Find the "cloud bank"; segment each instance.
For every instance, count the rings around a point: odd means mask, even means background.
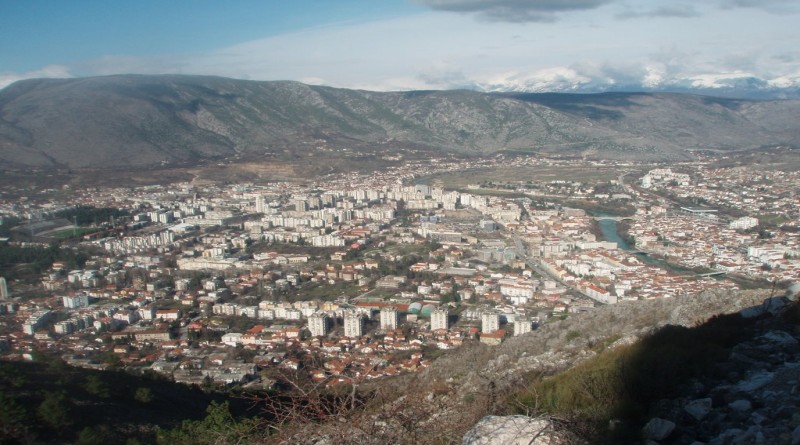
[[[485,91],[576,92],[620,91],[747,91],[800,90],[800,60],[795,49],[800,46],[800,34],[795,31],[799,13],[792,9],[797,2],[774,0],[710,0],[693,2],[625,0],[535,0],[416,0],[430,7],[430,11],[398,18],[360,23],[341,23],[279,35],[197,53],[155,57],[109,56],[48,67],[26,73],[5,73],[0,76],[0,88],[17,79],[36,77],[66,77],[128,73],[151,74],[203,74],[255,80],[296,80],[307,83],[382,91],[398,90],[466,88]]]
[[[465,13],[476,13],[480,18],[492,21],[497,21],[521,23],[526,22],[550,22],[555,21],[559,13],[569,11],[593,9],[611,2],[613,0],[418,0],[417,3],[428,6],[435,10]]]

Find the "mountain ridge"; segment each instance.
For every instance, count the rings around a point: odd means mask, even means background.
[[[465,90],[391,92],[377,92],[308,85],[292,81],[250,81],[207,76],[158,75],[119,75],[72,79],[31,79],[17,82],[0,91],[0,159],[7,168],[84,168],[135,167],[236,159],[254,160],[269,158],[290,159],[333,156],[342,149],[379,155],[396,150],[428,150],[482,155],[504,150],[564,153],[604,158],[668,160],[689,159],[692,150],[705,149],[731,151],[771,146],[800,146],[800,125],[791,117],[800,114],[800,100],[769,100],[731,99],[673,93],[605,93],[588,95],[548,93],[483,93]]]

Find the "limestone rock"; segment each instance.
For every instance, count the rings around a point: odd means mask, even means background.
[[[463,437],[462,445],[556,445],[562,443],[555,432],[551,421],[544,419],[538,419],[520,415],[513,416],[487,416],[483,418]]]
[[[729,403],[728,406],[732,410],[741,412],[748,411],[753,407],[750,401],[744,399],[740,399]]]
[[[774,378],[774,373],[765,371],[761,371],[752,375],[748,378],[741,381],[736,385],[735,389],[739,391],[746,392],[753,391],[762,387],[766,385],[771,382]]]
[[[705,398],[701,399],[693,400],[684,406],[684,410],[694,418],[699,421],[703,419],[710,412],[712,405],[712,398]]]
[[[645,439],[659,441],[669,436],[677,425],[672,421],[660,418],[653,418],[643,427],[643,434]]]

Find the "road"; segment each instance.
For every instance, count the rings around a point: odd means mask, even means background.
[[[538,264],[538,263],[529,258],[524,245],[518,235],[514,234],[513,239],[518,253],[524,260],[526,264],[536,273],[543,277],[547,277],[556,281],[572,291],[580,295],[590,299],[592,298],[582,292],[576,287],[563,281],[558,277],[552,275]]]

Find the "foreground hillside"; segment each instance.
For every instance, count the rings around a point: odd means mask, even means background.
[[[374,387],[365,385],[365,406],[349,410],[323,423],[308,421],[283,426],[275,440],[296,443],[460,443],[479,444],[502,443],[570,444],[575,443],[650,443],[689,444],[696,440],[725,443],[737,434],[771,438],[768,442],[746,441],[740,443],[790,443],[796,419],[785,413],[797,411],[800,401],[791,390],[792,375],[800,358],[798,305],[778,297],[762,304],[769,292],[746,291],[731,294],[711,291],[692,297],[625,303],[601,308],[563,321],[547,324],[530,334],[512,339],[495,348],[478,345],[463,348],[436,361],[428,370]],[[775,397],[786,400],[779,406],[767,406]]]
[[[0,91],[0,160],[8,167],[83,168],[188,164],[211,160],[317,160],[340,157],[343,149],[380,156],[405,150],[440,150],[479,155],[504,150],[563,152],[609,158],[678,159],[689,158],[691,150],[737,150],[779,145],[800,146],[797,117],[800,101],[745,101],[676,94],[631,94],[621,93],[590,95],[528,94],[490,94],[466,91],[429,91],[382,93],[305,85],[294,82],[259,82],[210,77],[182,76],[111,76],[62,80],[45,79],[20,81]]]
[[[792,298],[770,298],[770,291],[717,292],[712,290],[694,296],[616,304],[543,325],[537,330],[494,347],[474,343],[444,355],[423,372],[385,380],[353,380],[354,385],[327,392],[310,383],[287,380],[278,399],[268,397],[234,398],[223,404],[221,395],[166,382],[119,373],[77,370],[52,360],[30,363],[0,363],[0,432],[0,443],[174,443],[441,444],[463,443],[472,445],[506,443],[562,444],[593,443],[760,443],[793,444],[800,440],[800,427],[795,414],[800,407],[796,389],[800,354],[800,304]]]

